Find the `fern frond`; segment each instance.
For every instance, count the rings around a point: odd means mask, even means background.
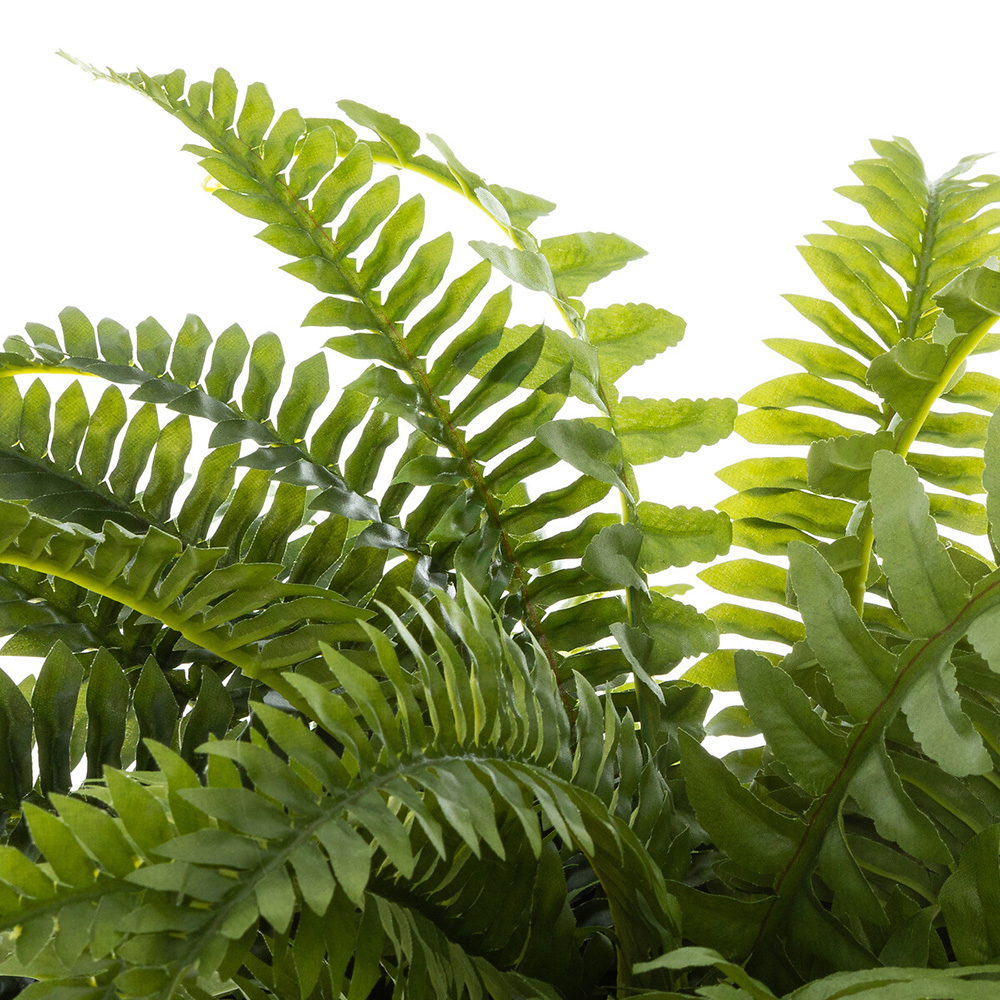
[[[874,626],[886,623],[883,607],[864,600],[867,591],[884,599],[885,589],[873,567],[869,479],[873,454],[884,448],[902,456],[928,483],[966,495],[930,492],[931,510],[940,525],[965,533],[986,534],[986,511],[975,497],[983,492],[978,460],[959,453],[932,454],[912,449],[921,442],[957,449],[983,447],[988,416],[974,411],[995,409],[1000,381],[965,367],[975,354],[996,349],[1000,340],[988,331],[997,320],[996,272],[982,266],[1000,249],[997,210],[989,208],[1000,196],[994,176],[961,177],[977,158],[968,158],[935,182],[927,180],[921,161],[907,141],[872,142],[879,158],[859,161],[852,167],[862,184],[837,190],[866,209],[875,227],[828,223],[835,235],[812,236],[800,252],[836,302],[793,294],[787,300],[837,346],[796,340],[767,340],[769,346],[806,370],[804,374],[783,376],[749,391],[740,401],[758,407],[737,417],[736,431],[753,443],[808,446],[808,459],[751,458],[721,471],[718,476],[740,492],[719,505],[734,518],[734,542],[763,554],[783,554],[792,538],[818,545],[847,582],[855,608]],[[724,574],[727,592],[749,598],[754,579],[737,564],[705,571],[713,586]],[[993,563],[955,540],[950,550],[957,566],[977,577],[989,572]],[[725,621],[725,629],[747,636],[760,629],[752,610],[744,623]],[[836,421],[809,411],[817,407],[838,417]],[[822,538],[840,539],[831,549]],[[775,637],[788,642],[793,631]],[[725,609],[713,615],[722,624]],[[955,405],[940,410],[939,400]]]
[[[995,717],[998,690],[990,671],[996,668],[995,623],[1000,586],[997,570],[967,582],[939,537],[916,471],[900,456],[885,449],[874,454],[870,483],[875,543],[890,596],[900,617],[889,631],[863,623],[836,568],[814,544],[789,543],[789,586],[804,624],[804,640],[777,664],[746,650],[735,655],[736,679],[749,715],[765,738],[769,752],[744,782],[690,738],[682,739],[682,768],[695,814],[722,856],[713,863],[719,883],[707,892],[675,887],[685,914],[685,934],[697,943],[715,948],[771,983],[788,978],[781,954],[799,956],[794,965],[815,977],[846,967],[875,968],[881,960],[903,965],[924,963],[930,946],[932,966],[946,961],[935,927],[943,926],[957,950],[972,956],[971,932],[961,917],[955,865],[971,866],[983,834],[1000,823],[1000,802],[991,777],[998,763]],[[775,573],[771,599],[780,600],[785,589],[784,573]],[[909,944],[894,934],[901,920],[911,921]],[[750,888],[755,898],[741,903],[730,891]],[[985,962],[990,956],[979,949],[970,961]],[[896,897],[903,887],[907,901],[900,910]]]
[[[345,465],[345,478],[358,492],[366,493],[402,418],[414,429],[381,510],[382,523],[392,523],[405,502],[412,508],[401,524],[414,547],[430,546],[431,569],[458,570],[539,640],[554,671],[564,677],[563,654],[610,638],[612,625],[627,626],[636,637],[596,679],[629,673],[636,661],[645,676],[668,671],[687,652],[714,649],[713,626],[691,609],[647,591],[642,545],[633,553],[608,550],[608,536],[592,550],[588,565],[601,571],[577,573],[572,596],[590,598],[577,609],[548,612],[533,600],[537,591],[564,592],[557,579],[537,583],[519,558],[519,548],[553,519],[590,511],[614,485],[623,493],[624,520],[643,531],[632,465],[696,448],[728,432],[736,410],[731,401],[620,401],[613,384],[628,368],[678,342],[684,325],[668,312],[631,304],[587,313],[575,295],[644,252],[619,236],[585,233],[537,241],[525,228],[552,204],[484,181],[461,164],[441,140],[431,137],[444,160],[420,154],[418,134],[391,117],[349,101],[340,105],[347,115],[378,138],[360,141],[355,130],[337,119],[304,119],[294,110],[277,116],[262,84],[248,88],[238,118],[233,80],[221,69],[213,82],[186,86],[183,75],[100,74],[146,94],[210,144],[190,147],[222,186],[214,194],[234,209],[267,224],[259,237],[296,260],[284,267],[327,295],[306,317],[306,325],[337,326],[352,331],[327,340],[327,347],[375,363],[349,390],[376,400],[355,462]],[[396,176],[371,181],[375,161],[418,171],[459,192],[492,217],[514,243],[514,248],[472,242],[486,260],[437,291],[451,258],[450,238],[420,243],[424,205],[419,197],[400,203]],[[476,301],[492,268],[555,299],[573,336],[552,330],[508,331],[509,290],[490,298],[466,328],[451,334]],[[729,545],[722,519],[656,510],[652,545],[659,568],[685,536],[697,535],[681,563]],[[542,438],[570,392],[599,408],[596,424],[577,421],[566,427],[557,452]],[[521,484],[526,477],[561,460],[585,476],[528,502]],[[598,465],[583,459],[595,434],[614,443]],[[666,419],[678,428],[661,445],[650,433]],[[467,430],[470,421],[488,415],[493,427],[473,437]],[[682,642],[659,642],[665,621],[667,633],[687,632]],[[420,301],[431,305],[414,324],[405,322]],[[574,643],[568,624],[593,622]],[[363,261],[354,254],[369,240],[375,243]],[[591,662],[581,657],[571,667],[587,673]],[[509,405],[515,390],[527,388],[531,394]],[[475,385],[462,394],[462,377],[470,373]],[[642,707],[644,731],[655,728]],[[667,535],[676,544],[656,546]]]
[[[474,601],[471,616],[443,597],[445,620],[470,644],[457,647],[417,600],[410,599],[434,634],[429,653],[398,619],[399,643],[418,658],[412,674],[386,637],[369,628],[383,682],[326,645],[321,669],[283,675],[303,711],[299,719],[261,702],[253,706],[262,728],[247,740],[217,739],[197,747],[209,756],[204,786],[179,755],[154,741],[147,745],[161,767],[159,775],[132,776],[106,768],[107,797],[117,817],[78,800],[53,797],[60,816],[30,808],[27,819],[45,863],[20,860],[3,878],[18,887],[17,898],[0,897],[3,928],[32,929],[34,944],[19,947],[17,959],[61,981],[88,974],[128,995],[170,995],[174,989],[221,982],[273,984],[292,976],[306,994],[325,975],[334,994],[345,988],[348,956],[353,990],[366,993],[377,980],[403,978],[449,995],[505,996],[514,988],[554,997],[579,984],[578,941],[559,854],[581,852],[596,873],[615,919],[620,983],[632,982],[631,966],[676,943],[675,913],[657,867],[635,833],[589,789],[600,785],[600,766],[580,747],[572,765],[566,750],[569,724],[544,657],[536,645],[529,656],[489,619],[487,605]],[[90,940],[67,940],[64,908],[99,900]],[[478,891],[500,862],[524,869],[526,879],[497,879],[491,896]],[[119,920],[121,900],[134,908],[127,928]],[[605,745],[614,742],[614,713],[610,713]]]
[[[279,582],[282,564],[244,561],[219,568],[225,549],[181,545],[176,539],[155,529],[138,536],[107,522],[103,533],[94,533],[33,514],[21,504],[0,503],[0,562],[70,581],[130,613],[158,623],[162,628],[157,640],[173,647],[202,650],[242,670],[248,677],[259,678],[317,655],[319,640],[334,642],[364,638],[358,624],[372,613],[346,604],[329,588]]]

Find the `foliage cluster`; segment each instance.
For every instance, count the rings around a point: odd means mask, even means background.
[[[405,997],[586,998],[991,998],[1000,979],[1000,571],[989,557],[949,533],[1000,536],[1000,381],[969,366],[998,346],[1000,177],[968,174],[973,157],[933,183],[907,141],[877,142],[844,194],[867,210],[873,225],[832,223],[801,252],[836,301],[788,296],[829,341],[770,341],[805,371],[773,379],[735,401],[643,399],[623,394],[627,373],[680,341],[683,321],[649,304],[586,308],[587,287],[644,253],[613,233],[536,238],[530,229],[553,203],[482,179],[434,135],[427,153],[415,131],[381,112],[343,100],[340,119],[277,114],[261,83],[240,94],[224,69],[211,82],[110,73],[185,124],[219,201],[265,226],[257,236],[291,259],[282,268],[321,293],[302,325],[334,328],[322,351],[286,370],[280,338],[231,327],[214,336],[195,315],[173,336],[151,317],[132,330],[64,308],[58,330],[30,322],[0,353],[0,620],[5,652],[45,657],[37,677],[0,687],[0,974],[33,978],[25,999]],[[733,425],[750,442],[808,447],[806,457],[750,457],[719,474],[737,493],[712,512],[640,499],[635,469],[717,442]],[[481,262],[455,274],[451,234],[423,240],[423,197],[399,198],[407,171],[430,177],[485,212],[504,239],[471,243]],[[492,273],[553,300],[566,327],[508,325],[512,289],[487,290]],[[710,585],[739,599],[699,614],[661,573],[697,562]],[[715,758],[702,747],[706,733],[762,734],[764,745]],[[369,363],[358,379],[331,393],[329,351]],[[51,373],[86,375],[107,384],[92,410],[77,380],[52,400]],[[705,722],[714,691],[738,691],[743,703]],[[719,649],[721,633],[784,650]],[[753,556],[713,563],[735,543]]]

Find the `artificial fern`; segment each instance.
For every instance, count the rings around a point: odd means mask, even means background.
[[[939,396],[992,411],[996,381],[959,371],[1000,313],[1000,278],[982,264],[996,248],[993,178],[927,184],[907,143],[878,144],[881,160],[859,164],[859,199],[882,229],[837,226],[805,251],[814,271],[886,348],[829,302],[794,300],[841,348],[784,344],[808,374],[781,378],[744,397],[759,409],[735,419],[744,436],[813,443],[809,459],[751,459],[723,473],[742,491],[720,514],[640,499],[634,467],[691,451],[729,433],[737,410],[732,400],[642,400],[619,393],[628,371],[679,342],[684,322],[648,304],[586,308],[587,287],[643,253],[619,235],[587,233],[537,239],[530,229],[553,203],[482,179],[435,136],[428,156],[412,128],[356,102],[340,102],[346,120],[275,112],[262,84],[240,93],[224,69],[210,83],[92,71],[143,93],[193,131],[217,200],[266,225],[259,237],[293,259],[283,268],[323,293],[303,323],[338,331],[285,378],[280,339],[231,327],[215,337],[192,315],[174,337],[151,318],[132,331],[71,309],[6,340],[0,360],[0,615],[6,651],[44,656],[40,673],[18,686],[0,673],[0,974],[36,978],[26,997],[411,997],[753,997],[991,997],[998,977],[997,754],[997,571],[985,556],[938,537],[937,525],[985,530],[1000,523],[1000,422],[932,411]],[[472,241],[481,262],[455,275],[450,233],[423,242],[424,199],[400,200],[400,170],[424,174],[476,205],[502,230],[504,242]],[[732,539],[791,563],[723,562],[704,575],[742,599],[778,601],[794,618],[733,604],[702,616],[651,574],[724,555]],[[744,703],[729,714],[765,735],[765,748],[714,758],[701,747],[712,686],[740,688]],[[508,326],[512,289],[488,292],[493,270],[553,301],[566,327]],[[44,376],[58,371],[109,383],[92,411],[75,381],[53,403]],[[715,649],[722,630],[792,645],[787,656]],[[331,395],[328,350],[370,363],[358,379]],[[820,405],[876,423],[872,435],[852,433],[795,408]],[[987,454],[921,457],[909,450],[919,435]],[[988,494],[986,506],[924,491],[919,481]],[[664,677],[686,658],[707,653],[680,681]],[[835,383],[874,388],[883,404]]]

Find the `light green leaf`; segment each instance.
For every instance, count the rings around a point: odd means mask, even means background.
[[[782,376],[762,384],[742,396],[738,402],[748,405],[763,407],[785,407],[806,406],[826,408],[867,417],[878,423],[882,420],[881,410],[869,400],[859,395],[816,375],[808,373],[795,373]]]
[[[727,516],[716,512],[684,507],[668,507],[648,501],[641,501],[637,507],[642,529],[642,548],[639,561],[641,568],[648,572],[656,572],[671,567],[682,567],[694,562],[707,562],[728,551],[732,540],[731,522]]]
[[[558,296],[552,271],[547,260],[542,254],[528,250],[522,250],[482,241],[475,240],[468,243],[476,252],[510,279],[529,289],[544,292],[553,297]]]
[[[677,457],[683,453],[695,451],[704,445],[713,444],[725,437],[731,432],[737,411],[736,402],[730,399],[656,400],[623,397],[612,411],[615,430],[621,442],[626,460],[633,465],[655,462],[665,457]]]
[[[939,344],[934,344],[922,339],[905,338],[896,343],[889,351],[873,361],[869,369],[868,380],[873,389],[894,409],[905,419],[914,416],[929,395],[939,395],[946,389],[938,384],[947,361],[947,351]]]
[[[988,267],[978,267],[967,270],[945,287],[936,297],[937,302],[952,321],[958,333],[966,333],[983,323],[1000,315],[1000,273]]]
[[[717,563],[698,573],[699,578],[717,590],[752,600],[773,602],[784,606],[786,602],[786,572],[781,566],[752,559],[736,559],[721,563]]]
[[[894,445],[894,435],[888,431],[880,431],[874,434],[853,434],[846,437],[837,437],[815,442],[809,447],[807,470],[808,489],[816,493],[861,500],[868,499],[872,456],[879,450],[891,450]]]
[[[725,634],[729,633],[741,635],[752,639],[778,642],[791,646],[805,638],[805,631],[799,622],[779,615],[744,606],[723,603],[708,609],[706,614],[715,624],[719,632]]]
[[[542,240],[538,250],[547,259],[559,289],[563,296],[577,297],[583,294],[590,284],[625,266],[629,262],[645,256],[646,252],[630,241],[615,234],[584,232]]]
[[[597,349],[602,375],[608,382],[614,382],[629,369],[654,357],[667,348],[676,345],[683,336],[686,324],[683,320],[668,311],[645,304],[630,303],[590,310],[586,313],[585,322],[588,339]]]
[[[252,148],[259,146],[274,115],[274,107],[265,85],[256,81],[247,88],[243,105],[236,126],[237,135],[247,147]]]
[[[813,414],[792,410],[766,408],[752,410],[737,416],[734,421],[734,430],[750,443],[773,445],[810,445],[815,441],[833,437],[846,436],[852,433],[850,429],[827,419]]]

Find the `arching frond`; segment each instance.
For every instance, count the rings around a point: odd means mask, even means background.
[[[450,996],[505,996],[518,989],[553,998],[579,986],[578,940],[559,856],[579,851],[596,872],[611,908],[623,982],[631,981],[631,966],[676,943],[676,915],[658,869],[631,829],[585,786],[594,784],[593,766],[567,755],[569,724],[541,649],[526,654],[492,623],[484,628],[482,603],[472,618],[447,601],[447,620],[458,634],[477,637],[460,649],[439,629],[428,653],[400,621],[400,643],[417,653],[417,672],[407,672],[390,641],[368,628],[386,684],[327,646],[320,671],[284,675],[303,709],[298,718],[262,703],[254,706],[261,726],[248,740],[215,739],[199,747],[209,758],[204,785],[181,757],[158,743],[148,744],[161,769],[157,777],[106,769],[107,791],[92,788],[115,812],[59,795],[52,797],[60,815],[26,806],[27,821],[44,861],[21,860],[19,872],[4,875],[18,893],[0,897],[0,926],[14,930],[16,960],[67,985],[86,980],[138,997],[231,986],[294,989],[307,996],[321,980],[324,996],[348,988],[363,996],[377,981],[406,979],[407,987]],[[85,905],[93,915],[90,937],[70,937],[69,913]],[[524,879],[498,878],[488,895],[480,890],[500,862],[524,870]],[[132,912],[126,927],[119,918],[125,906]]]

